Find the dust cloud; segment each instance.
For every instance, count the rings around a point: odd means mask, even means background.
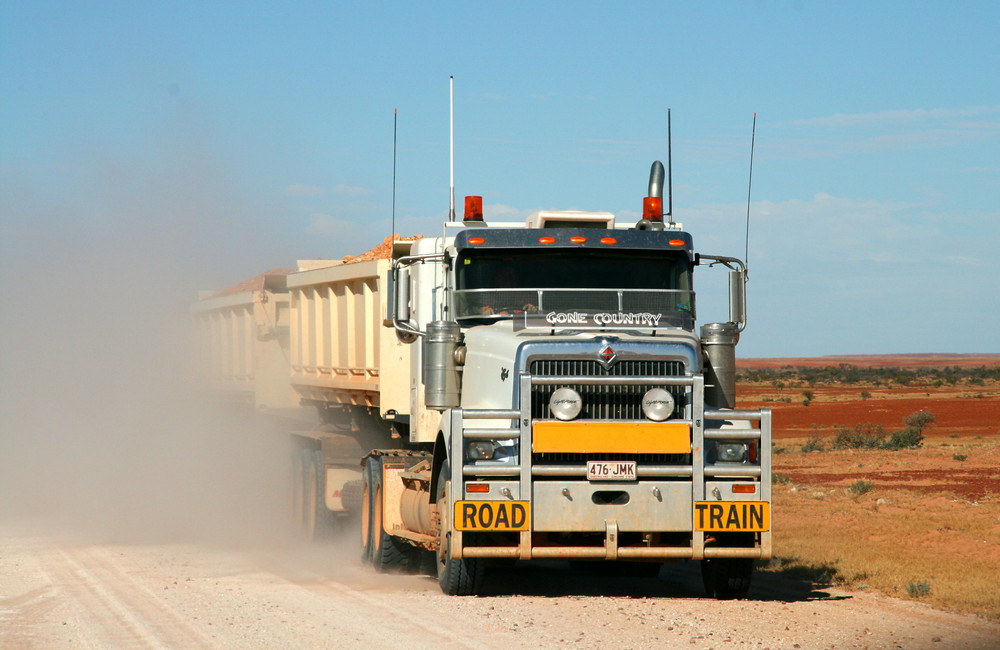
[[[204,405],[192,380],[189,307],[198,290],[233,283],[276,264],[262,213],[247,204],[196,136],[188,144],[134,158],[114,159],[97,152],[77,152],[55,178],[46,179],[53,187],[5,168],[0,209],[0,482],[0,519],[46,518],[108,541],[217,541],[247,545],[274,541],[287,529],[288,492],[287,439],[249,414],[225,413]]]

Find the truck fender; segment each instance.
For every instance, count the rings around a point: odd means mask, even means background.
[[[442,465],[447,461],[449,456],[446,442],[448,438],[443,432],[439,431],[434,444],[430,490],[431,497],[436,494],[439,470]]]

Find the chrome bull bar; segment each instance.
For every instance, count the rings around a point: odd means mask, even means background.
[[[467,477],[490,478],[506,477],[517,481],[520,500],[533,502],[533,481],[535,477],[578,479],[587,475],[586,465],[560,465],[532,464],[531,386],[563,383],[667,385],[690,386],[689,419],[672,421],[687,424],[691,432],[691,465],[639,465],[636,471],[638,480],[661,478],[690,481],[692,502],[707,500],[706,479],[719,477],[756,480],[759,487],[759,500],[770,502],[772,489],[771,436],[771,411],[704,409],[704,378],[700,375],[677,377],[537,377],[523,372],[519,379],[519,409],[451,409],[448,414],[451,472],[449,489],[450,503],[464,498],[464,482]],[[451,549],[452,558],[565,559],[653,560],[723,558],[771,558],[772,534],[770,530],[759,533],[759,545],[752,547],[725,547],[706,545],[706,532],[691,530],[691,546],[619,546],[618,521],[610,519],[605,522],[604,546],[532,546],[532,530],[520,531],[517,546],[463,546],[462,531],[452,530]],[[759,465],[705,464],[705,440],[755,440],[759,445]],[[465,442],[474,440],[515,440],[519,442],[520,462],[516,464],[465,464]],[[706,429],[705,422],[759,422],[759,428]],[[470,421],[492,420],[489,427],[467,427]],[[504,419],[511,424],[502,427]]]

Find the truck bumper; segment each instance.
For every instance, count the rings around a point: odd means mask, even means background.
[[[588,481],[586,464],[545,465],[532,463],[533,433],[528,387],[536,380],[528,375],[521,378],[521,410],[452,410],[446,419],[450,444],[449,458],[462,458],[467,440],[516,440],[520,451],[520,464],[493,465],[453,463],[447,502],[510,499],[530,509],[530,524],[523,530],[495,530],[482,521],[484,528],[450,521],[455,512],[442,513],[442,525],[451,533],[450,550],[452,558],[572,559],[665,561],[675,559],[748,558],[767,559],[771,557],[770,503],[771,499],[770,410],[748,411],[704,409],[702,376],[669,379],[659,378],[657,382],[691,385],[691,419],[681,422],[690,433],[682,448],[655,449],[664,453],[690,452],[687,464],[638,464],[636,481]],[[707,462],[706,442],[735,439],[753,441],[761,451],[759,461],[736,466]],[[724,428],[735,421],[759,422],[759,427]],[[706,428],[705,420],[723,422],[723,428]],[[489,490],[465,491],[471,482]],[[475,421],[488,420],[487,426],[476,427]]]

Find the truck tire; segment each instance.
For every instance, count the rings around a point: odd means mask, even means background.
[[[383,525],[384,493],[382,465],[382,456],[370,456],[366,462],[366,470],[369,477],[368,504],[368,523],[369,527],[368,550],[370,563],[379,573],[393,573],[404,572],[410,569],[411,559],[415,565],[418,561],[416,548],[386,532]]]
[[[483,561],[479,559],[464,558],[459,560],[450,559],[450,532],[442,525],[439,532],[439,546],[437,552],[437,574],[440,587],[445,594],[462,596],[471,595],[479,595],[482,589],[484,581],[485,566]],[[446,503],[444,498],[446,481],[450,480],[450,469],[447,460],[440,468],[437,482],[436,501],[439,513],[451,505]]]
[[[749,558],[717,558],[701,560],[701,567],[702,579],[708,596],[721,600],[746,598],[750,585],[754,566],[753,560]]]

